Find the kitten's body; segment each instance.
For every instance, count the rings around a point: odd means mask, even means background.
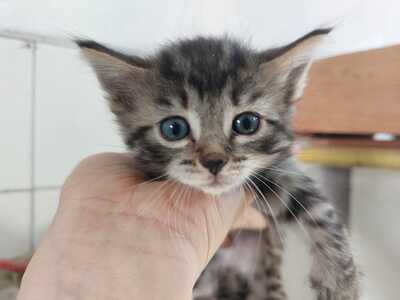
[[[342,224],[337,220],[333,207],[319,192],[310,178],[297,169],[293,160],[289,158],[283,161],[271,170],[265,170],[253,179],[261,199],[266,199],[271,204],[267,205],[261,200],[256,206],[265,214],[271,224],[283,224],[287,222],[298,222],[310,242],[313,264],[310,276],[311,286],[316,292],[318,300],[353,300],[358,299],[358,274],[353,261],[347,240],[347,234]],[[215,282],[212,297],[203,300],[240,299],[245,300],[286,300],[287,298],[282,286],[280,269],[282,244],[280,232],[271,228],[262,232],[262,238],[259,245],[255,245],[255,240],[248,237],[258,233],[244,232],[242,239],[239,234],[237,244],[250,242],[253,246],[265,249],[263,255],[254,257],[248,261],[242,262],[247,264],[252,272],[243,272],[243,267],[234,268],[231,263],[222,258],[229,251],[235,252],[237,267],[244,254],[240,246],[231,250],[220,250],[210,270],[206,269],[203,275],[209,282]],[[270,216],[270,205],[276,215],[275,219]],[[249,251],[247,255],[253,255],[255,251]],[[241,295],[239,298],[234,298],[235,293]],[[217,296],[226,294],[230,297]],[[288,251],[296,251],[295,248]]]
[[[275,236],[272,228],[266,228],[261,232],[257,230],[242,230],[234,234],[232,245],[227,248],[221,248],[210,262],[208,266],[199,279],[194,289],[194,300],[217,300],[221,299],[240,300],[262,300],[271,299],[283,300],[287,299],[283,289],[280,271],[281,267],[281,246]]]
[[[91,62],[103,87],[108,94],[111,108],[118,120],[126,143],[133,152],[136,166],[149,178],[168,178],[215,195],[242,186],[253,192],[261,210],[267,218],[277,218],[282,222],[298,221],[309,236],[313,262],[310,279],[318,300],[357,300],[357,274],[350,251],[344,227],[336,218],[333,208],[320,194],[310,179],[298,170],[291,154],[293,139],[291,127],[292,103],[301,96],[313,51],[322,38],[330,30],[317,30],[285,47],[258,52],[231,39],[199,38],[177,42],[165,47],[154,56],[144,59],[119,53],[91,41],[78,41],[86,58]],[[264,232],[262,241],[265,250],[256,258],[249,259],[255,267],[254,272],[244,271],[238,266],[225,265],[227,271],[221,273],[219,262],[225,258],[227,250],[221,250],[198,283],[199,290],[207,278],[218,277],[218,284],[208,299],[239,299],[258,300],[286,299],[279,281],[279,251],[269,232]]]

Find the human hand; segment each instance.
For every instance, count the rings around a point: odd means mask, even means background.
[[[81,162],[66,181],[63,187],[56,216],[27,269],[18,298],[19,300],[78,299],[191,299],[192,288],[199,275],[222,242],[232,225],[242,213],[248,202],[245,193],[239,189],[218,197],[213,197],[188,187],[170,181],[144,182],[136,171],[129,155],[108,153],[92,156]]]

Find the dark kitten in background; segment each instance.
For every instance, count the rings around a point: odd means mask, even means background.
[[[313,261],[310,277],[310,282],[318,300],[352,300],[358,298],[357,272],[350,250],[345,228],[338,220],[332,206],[319,192],[312,181],[297,168],[291,153],[293,138],[291,123],[293,104],[302,95],[314,50],[330,30],[319,29],[284,47],[258,52],[230,38],[197,38],[178,41],[163,48],[153,56],[143,58],[118,52],[92,41],[84,40],[77,41],[85,57],[93,67],[102,86],[107,93],[112,112],[116,115],[126,143],[133,153],[136,165],[149,179],[170,179],[215,195],[242,186],[253,192],[265,217],[285,222],[297,221],[308,234]],[[202,276],[195,290],[211,284],[211,288],[199,295],[197,299],[286,299],[280,280],[280,265],[279,248],[271,231],[265,230],[262,239],[265,250],[261,257],[249,259],[248,264],[255,264],[253,269],[226,263],[221,249]],[[252,255],[248,250],[256,239],[244,233],[241,256],[238,260],[238,265]]]

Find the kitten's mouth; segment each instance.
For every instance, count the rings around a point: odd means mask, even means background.
[[[228,173],[222,173],[215,175],[200,173],[195,174],[183,174],[180,176],[175,178],[177,181],[184,184],[200,190],[207,194],[209,194],[217,196],[230,191],[242,185],[243,183],[241,174],[236,173],[232,174]]]
[[[215,187],[218,186],[223,186],[228,184],[227,180],[220,176],[212,176],[209,181],[209,182],[204,185],[205,186]]]

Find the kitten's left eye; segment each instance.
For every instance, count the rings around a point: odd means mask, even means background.
[[[235,133],[243,135],[250,135],[255,133],[258,129],[260,125],[260,117],[255,113],[249,112],[245,112],[240,114],[233,120],[232,128]]]
[[[160,130],[162,135],[166,140],[171,141],[176,141],[180,140],[184,138],[188,135],[190,130],[187,122],[184,118],[180,117],[176,116],[178,117],[173,117],[163,120],[160,124]]]

